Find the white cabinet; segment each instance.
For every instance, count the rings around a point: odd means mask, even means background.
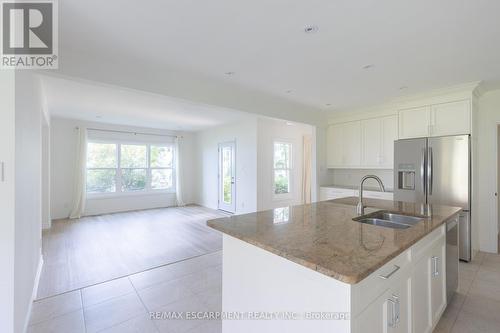
[[[388,272],[381,274],[377,272],[375,276],[370,276],[371,280],[366,282],[359,291],[361,294],[361,299],[365,299],[377,291],[378,287],[382,284],[386,287],[373,302],[368,305],[354,320],[354,332],[361,333],[367,332],[402,333],[406,333],[411,331],[410,323],[411,316],[410,295],[410,278],[408,273],[404,273],[405,267],[405,253],[399,260],[398,265],[390,264]],[[383,279],[379,276],[387,276]],[[387,271],[384,267],[383,271]]]
[[[402,110],[399,111],[399,138],[403,139],[410,138],[452,135],[463,134],[471,134],[471,111],[470,100],[456,101]]]
[[[433,105],[431,111],[431,123],[430,132],[431,136],[466,134],[470,134],[471,114],[470,101],[466,100]]]
[[[361,121],[362,145],[362,165],[369,167],[379,167],[381,160],[382,132],[381,120],[379,118],[370,119]]]
[[[355,196],[355,191],[352,189],[343,188],[327,187],[320,187],[320,201],[330,200],[335,199],[347,197]]]
[[[393,192],[388,192],[368,191],[364,191],[363,193],[363,197],[366,198],[370,198],[386,200],[393,200]],[[356,191],[356,195],[358,195],[358,191]]]
[[[398,115],[386,117],[381,118],[381,124],[382,130],[381,137],[382,135],[381,144],[381,157],[380,166],[389,169],[393,169],[394,159],[394,141],[398,139]]]
[[[327,132],[327,163],[329,167],[338,166],[342,166],[344,161],[343,154],[343,124],[338,124],[336,125],[332,125],[328,127]]]
[[[423,107],[413,108],[399,111],[399,138],[403,139],[408,138],[426,137],[429,136],[430,116],[430,106],[425,106]]]
[[[431,264],[431,307],[430,305],[432,321],[435,324],[439,319],[447,304],[446,293],[445,259],[446,248],[445,241],[436,243],[431,252],[430,262]]]
[[[359,305],[353,309],[353,331],[357,333],[371,332],[376,333],[398,332],[431,333],[441,316],[446,306],[445,247],[445,224],[428,235],[408,250],[377,270],[354,287],[352,291],[353,303]]]
[[[332,125],[328,126],[327,135],[327,159],[328,167],[360,167],[361,151],[361,137],[360,133],[361,129],[359,121],[345,123]]]
[[[362,145],[362,158],[361,163],[363,167],[370,168],[382,168],[393,169],[393,162],[394,142],[398,137],[398,120],[397,116],[387,116],[389,117],[384,117],[369,119],[361,121]]]
[[[419,254],[415,254],[416,260],[411,276],[412,312],[412,331],[415,333],[430,333],[439,320],[447,304],[446,295],[445,256],[445,238],[443,232],[434,240],[428,244]]]
[[[327,157],[328,167],[333,168],[374,168],[393,169],[393,148],[394,142],[398,137],[398,127],[397,116],[387,116],[383,117],[330,125],[327,131]]]
[[[431,276],[430,261],[428,255],[418,260],[414,267],[411,280],[412,290],[412,304],[413,332],[417,333],[432,332],[432,320],[430,304]]]

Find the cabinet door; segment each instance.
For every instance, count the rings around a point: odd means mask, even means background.
[[[430,106],[422,107],[408,109],[399,111],[399,138],[409,138],[426,137],[429,135],[430,117]]]
[[[362,159],[361,163],[363,167],[378,167],[381,163],[382,156],[381,152],[382,142],[382,126],[380,118],[375,118],[361,121],[362,147]]]
[[[431,332],[432,328],[432,320],[430,303],[431,291],[431,261],[429,251],[427,254],[418,261],[414,267],[411,278],[412,302],[412,321],[413,333],[424,333]]]
[[[361,123],[359,120],[354,122],[344,123],[342,128],[343,138],[342,142],[343,150],[344,161],[343,165],[350,167],[359,167],[361,164]]]
[[[342,166],[344,161],[343,152],[343,124],[337,124],[335,125],[330,125],[327,130],[327,163],[328,167],[335,167]]]
[[[381,118],[381,137],[381,156],[380,165],[385,168],[391,169],[395,166],[393,161],[394,157],[394,141],[398,139],[398,117],[395,115],[393,116]]]
[[[431,119],[432,119],[430,136],[454,135],[459,134],[470,134],[470,125],[471,119],[470,100],[462,100],[464,101],[459,101],[434,105],[432,107]]]
[[[409,322],[410,315],[409,296],[409,290],[408,288],[409,282],[408,278],[403,278],[394,282],[394,286],[385,292],[372,303],[359,315],[354,320],[354,332],[363,333],[369,332],[374,333],[406,333],[410,331]]]
[[[432,322],[435,324],[439,319],[446,306],[447,301],[446,296],[446,288],[445,265],[445,256],[446,246],[444,238],[438,242],[432,249],[432,254],[430,259],[431,277],[431,304]]]
[[[387,305],[386,307],[387,300],[390,294],[389,291],[386,291],[374,301],[360,314],[354,319],[353,327],[355,333],[363,333],[367,332],[378,333],[383,333],[387,332]]]

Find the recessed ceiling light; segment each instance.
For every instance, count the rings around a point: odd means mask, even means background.
[[[228,72],[223,73],[228,76],[231,76],[235,74],[236,73],[232,71],[228,71]]]
[[[361,68],[367,70],[372,68],[375,66],[372,64],[368,64],[364,66]]]
[[[306,27],[305,25],[304,32],[308,34],[312,33],[315,33],[319,30],[318,26],[314,25],[307,25]]]
[[[286,125],[291,126],[295,125],[291,122],[287,121],[286,124]]]

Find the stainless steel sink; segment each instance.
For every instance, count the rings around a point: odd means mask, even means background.
[[[355,221],[362,223],[391,228],[396,229],[405,229],[415,225],[422,221],[425,218],[421,217],[411,216],[393,213],[388,211],[378,211],[373,213],[361,216],[353,219]]]
[[[362,218],[360,219],[353,219],[356,221],[362,223],[385,227],[396,229],[405,229],[411,227],[408,225],[397,223],[396,223],[386,220],[374,218]]]

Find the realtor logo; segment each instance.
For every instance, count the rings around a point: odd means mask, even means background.
[[[2,44],[1,67],[4,68],[27,69],[56,69],[58,65],[57,56],[57,3],[53,0],[36,1],[38,0],[14,1],[16,2],[3,0],[1,3],[2,33],[1,32]]]

